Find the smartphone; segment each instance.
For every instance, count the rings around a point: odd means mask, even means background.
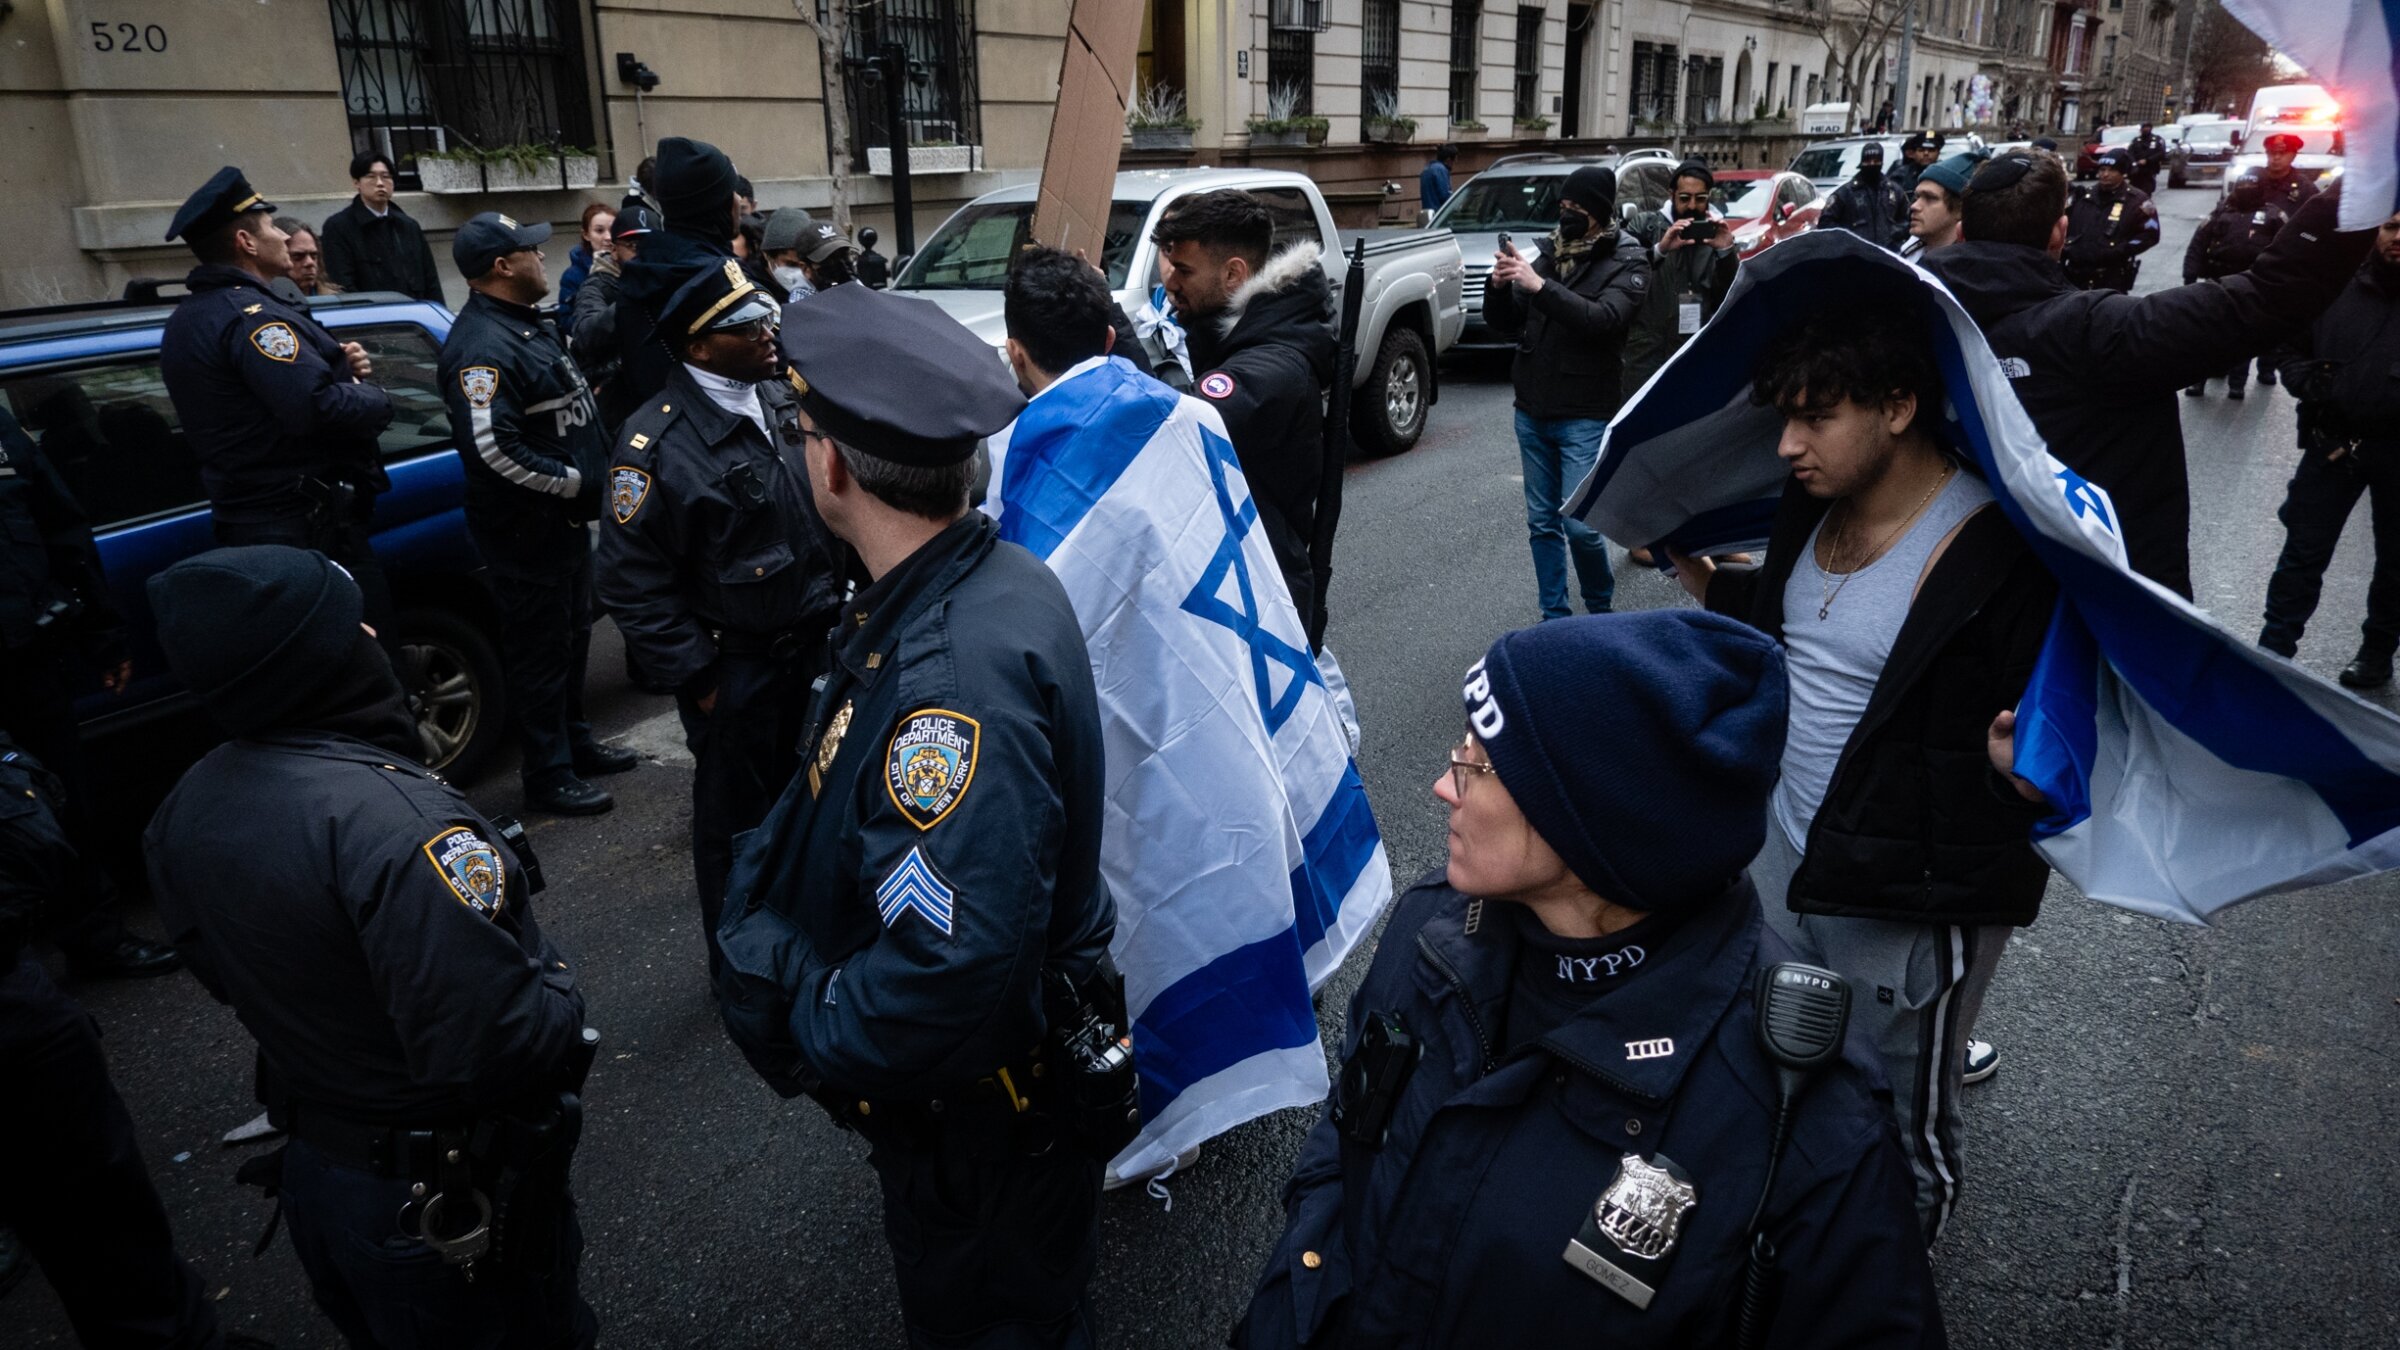
[[[1703,240],[1712,238],[1723,231],[1722,222],[1707,218],[1687,219],[1683,224],[1683,232],[1686,237],[1697,240]]]
[[[1510,233],[1503,231],[1498,233],[1498,246],[1502,251],[1513,255],[1516,253]]]

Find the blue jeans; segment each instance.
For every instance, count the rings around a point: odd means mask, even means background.
[[[1593,466],[1607,422],[1596,419],[1537,419],[1520,410],[1515,413],[1515,428],[1520,447],[1529,534],[1542,614],[1544,620],[1571,616],[1566,580],[1567,557],[1571,555],[1588,613],[1606,613],[1612,609],[1614,581],[1603,538],[1585,522],[1562,517],[1562,497],[1577,488]]]

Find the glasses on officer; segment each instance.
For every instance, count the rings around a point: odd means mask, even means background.
[[[719,327],[711,330],[713,335],[725,336],[747,341],[756,341],[772,338],[779,329],[779,321],[773,317],[764,317],[731,326]]]
[[[1461,742],[1453,748],[1449,756],[1450,772],[1454,794],[1462,800],[1472,777],[1496,774],[1496,769],[1488,760],[1473,757],[1480,749],[1479,743],[1471,731],[1463,736]]]

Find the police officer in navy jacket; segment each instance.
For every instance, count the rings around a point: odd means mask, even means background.
[[[1565,620],[1504,636],[1466,676],[1467,734],[1435,792],[1450,810],[1449,865],[1400,899],[1347,1019],[1342,1076],[1283,1194],[1288,1223],[1235,1340],[1242,1347],[1729,1346],[1779,1105],[1777,1074],[1758,1042],[1752,992],[1761,969],[1792,958],[1764,925],[1742,869],[1761,844],[1786,715],[1781,652],[1759,632],[1713,614],[1674,610]],[[1943,1327],[1883,1084],[1863,1048],[1854,1045],[1805,1085],[1762,1220],[1780,1253],[1762,1346],[1918,1347],[1944,1344]],[[1673,822],[1671,832],[1627,828],[1634,819]]]

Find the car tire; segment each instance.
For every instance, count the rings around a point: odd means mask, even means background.
[[[414,609],[397,616],[394,638],[400,681],[412,698],[419,731],[421,762],[456,783],[471,780],[491,758],[505,733],[506,713],[501,661],[492,641],[481,628],[460,614],[438,609]]]
[[[1398,455],[1412,448],[1422,434],[1430,404],[1434,372],[1421,335],[1412,328],[1397,325],[1385,334],[1365,383],[1354,392],[1351,424],[1354,441],[1372,456]]]

